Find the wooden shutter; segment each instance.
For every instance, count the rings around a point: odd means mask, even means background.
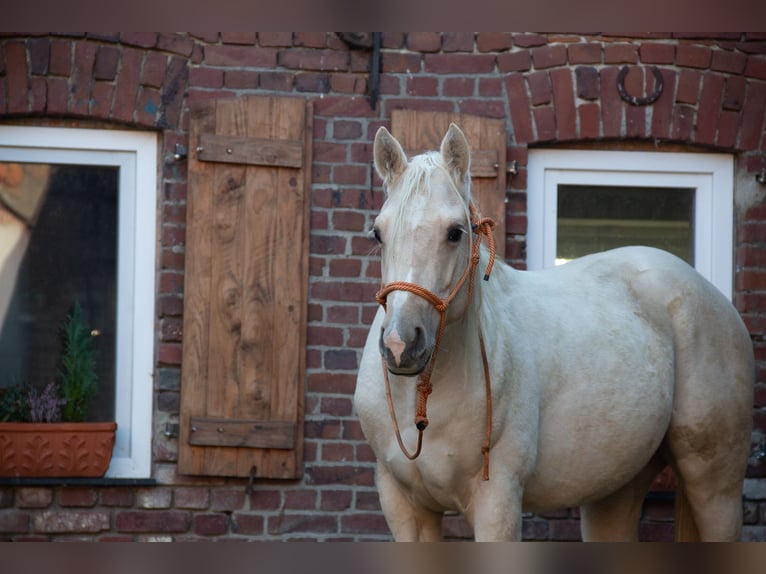
[[[505,234],[506,136],[504,120],[455,113],[409,110],[394,110],[392,114],[392,133],[399,141],[410,156],[423,151],[437,150],[451,122],[456,123],[465,134],[471,147],[472,157],[471,169],[473,198],[482,215],[492,217],[496,223],[494,234],[497,256],[505,258]]]
[[[191,108],[189,157],[180,435],[178,473],[226,476],[250,476],[273,478],[296,478],[302,475],[305,350],[308,279],[309,198],[311,159],[312,115],[310,105],[302,98],[274,97],[245,97],[199,103]]]

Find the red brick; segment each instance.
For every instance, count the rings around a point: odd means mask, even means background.
[[[258,32],[258,42],[260,46],[269,47],[288,47],[292,45],[292,32]]]
[[[495,56],[490,54],[427,54],[424,58],[424,70],[427,72],[441,74],[472,74],[489,73],[493,71],[495,66]]]
[[[568,519],[566,520],[553,520],[549,521],[550,539],[554,541],[579,541],[581,538],[580,521]]]
[[[532,50],[532,59],[536,69],[543,69],[551,67],[564,65],[566,63],[567,53],[567,48],[563,45],[553,45],[536,48]]]
[[[402,73],[409,72],[416,73],[420,71],[421,61],[421,56],[417,54],[383,52],[381,60],[381,68],[384,73]]]
[[[243,489],[234,490],[228,489],[222,490],[213,490],[211,498],[211,510],[229,512],[242,509],[245,503],[245,493]]]
[[[499,71],[504,72],[519,72],[529,70],[531,67],[531,56],[529,51],[520,51],[516,52],[510,52],[499,54],[497,57],[497,63]]]
[[[259,86],[266,90],[291,90],[295,80],[295,75],[292,73],[280,72],[259,72]]]
[[[180,344],[170,343],[163,343],[159,345],[158,354],[158,361],[163,364],[170,365],[181,365],[182,350]]]
[[[700,72],[691,70],[682,70],[679,77],[678,89],[676,97],[676,102],[682,103],[697,104],[700,82],[702,76]]]
[[[49,74],[57,76],[69,76],[71,72],[71,56],[73,43],[66,41],[59,41],[55,40],[51,42],[50,51]]]
[[[564,68],[562,69],[554,70],[550,72],[552,83],[556,125],[557,137],[558,140],[569,140],[576,138],[576,125],[577,119],[574,101],[574,92],[570,68]]]
[[[29,532],[30,518],[30,513],[22,512],[12,509],[0,511],[0,534],[17,534]]]
[[[115,98],[114,97],[113,118],[124,121],[132,121],[135,109],[136,99],[138,91],[138,81],[141,64],[141,54],[138,50],[126,49],[123,52],[120,72],[117,79]]]
[[[44,75],[47,73],[50,56],[50,40],[47,38],[34,38],[27,41],[30,68],[33,75]]]
[[[97,47],[95,44],[80,42],[75,47],[75,61],[72,82],[72,92],[69,99],[68,106],[69,111],[79,115],[86,115],[88,111],[91,83]]]
[[[722,105],[723,109],[729,110],[740,111],[742,108],[744,101],[746,82],[745,78],[738,76],[727,76],[725,79],[725,90]]]
[[[349,491],[343,491],[323,490],[321,493],[321,498],[320,509],[326,511],[343,511],[349,509],[351,506],[353,494]]]
[[[517,46],[523,48],[527,48],[545,45],[548,41],[547,36],[538,34],[522,34],[513,34],[513,43]]]
[[[223,87],[223,81],[224,73],[223,69],[209,68],[192,67],[189,72],[189,86],[201,87],[218,88]]]
[[[332,221],[334,230],[355,231],[360,231],[364,230],[366,222],[365,214],[361,213],[339,210],[337,210],[332,213]]]
[[[738,112],[723,110],[719,118],[718,133],[716,142],[719,147],[728,148],[734,148],[736,145],[737,136],[739,132],[739,125],[740,115]]]
[[[638,59],[638,52],[635,45],[624,43],[619,43],[615,44],[606,44],[604,48],[604,64],[618,64],[622,63],[633,64],[637,63]]]
[[[555,115],[553,109],[550,107],[538,107],[533,109],[533,115],[535,122],[537,136],[536,141],[541,142],[555,140],[556,136]]]
[[[304,70],[335,71],[345,71],[349,69],[349,56],[347,52],[331,50],[324,50],[296,48],[292,49],[279,51],[278,60],[279,65],[288,68]]]
[[[762,80],[766,80],[766,58],[762,55],[749,55],[747,61],[745,72],[745,76],[756,78]]]
[[[409,50],[419,52],[438,52],[441,48],[442,42],[440,33],[436,32],[409,32],[407,35],[407,46]]]
[[[698,68],[706,68],[710,66],[712,55],[711,49],[705,46],[680,44],[677,49],[676,58],[676,64],[680,66]]]
[[[111,114],[114,89],[114,84],[98,81],[94,83],[91,96],[89,112],[93,117],[105,119],[109,119]],[[50,103],[49,110],[50,112]]]
[[[676,105],[673,110],[671,132],[671,136],[674,140],[681,141],[690,141],[695,123],[695,109],[686,105]]]
[[[379,534],[383,535],[390,534],[387,524],[383,515],[379,513],[371,513],[359,514],[355,513],[353,514],[346,514],[341,517],[341,532],[352,534]]]
[[[218,536],[227,533],[229,520],[227,516],[222,514],[196,514],[194,517],[194,533],[201,536]]]
[[[475,78],[467,77],[457,77],[455,78],[447,78],[443,80],[442,95],[446,97],[471,97],[475,95],[475,88],[476,82]]]
[[[141,76],[141,84],[159,88],[162,86],[167,66],[167,55],[156,52],[149,52],[146,55]]]
[[[69,506],[74,507],[91,507],[95,505],[97,501],[97,492],[91,488],[65,487],[59,493],[59,504],[65,507]]]
[[[33,521],[33,531],[41,533],[92,533],[104,531],[110,529],[110,517],[108,512],[96,512],[90,510],[88,511],[67,511],[43,512],[34,516]]]
[[[579,137],[583,139],[596,139],[599,137],[600,115],[599,105],[596,103],[582,104],[578,108],[580,130]]]
[[[6,44],[7,75],[8,89],[8,113],[14,113],[27,112],[29,109],[29,91],[28,78],[29,72],[26,57],[26,47],[24,43],[20,42],[10,42]]]
[[[647,43],[643,43],[639,48],[640,61],[647,64],[671,64],[674,60],[676,48],[674,44]]]
[[[358,76],[354,74],[347,74],[333,73],[330,78],[330,84],[331,90],[335,92],[348,93],[365,94],[367,90],[367,82],[365,77]]]
[[[157,49],[159,50],[171,52],[188,58],[192,53],[194,45],[194,40],[184,35],[173,33],[160,33],[157,42]]]
[[[567,46],[568,60],[569,64],[596,64],[601,63],[602,53],[602,45],[599,43],[578,43]]]
[[[599,71],[594,67],[578,66],[575,70],[577,85],[577,97],[588,100],[594,100],[598,99],[600,91]]]
[[[232,532],[245,535],[261,535],[264,533],[265,519],[262,514],[240,513],[234,513],[232,521]]]
[[[414,76],[407,79],[407,94],[411,96],[434,96],[438,95],[439,89],[437,77],[427,76]]]
[[[257,67],[272,68],[277,65],[277,50],[274,48],[262,48],[225,45],[227,46],[207,46],[204,50],[204,59],[205,63],[215,66],[248,67]]]
[[[45,111],[47,103],[47,83],[45,77],[32,77],[30,83],[31,111],[37,113],[41,113]]]
[[[147,510],[143,511],[122,511],[117,513],[115,517],[115,530],[119,532],[148,533],[163,533],[184,532],[188,531],[191,523],[190,513],[185,511],[166,511]]]
[[[129,507],[133,505],[134,499],[134,495],[132,489],[115,487],[113,488],[104,488],[99,491],[99,501],[102,506],[110,506]]]
[[[723,76],[705,73],[700,99],[695,128],[695,141],[699,143],[712,144],[715,140],[715,136],[723,93],[724,80]]]
[[[120,49],[110,46],[101,46],[97,52],[95,61],[93,77],[97,80],[113,80],[115,77],[120,56]]]
[[[310,48],[323,48],[327,46],[327,32],[295,32],[293,36],[293,44],[296,46],[304,46]]]
[[[21,487],[16,492],[16,506],[19,508],[44,508],[49,506],[53,500],[53,492],[51,488],[35,487]]]
[[[625,108],[625,136],[629,138],[642,138],[645,136],[646,126],[646,108],[642,106],[629,106]]]
[[[332,277],[358,277],[361,273],[361,261],[350,259],[330,259],[329,274]]]
[[[607,138],[619,137],[621,128],[622,102],[615,88],[618,71],[617,68],[612,67],[604,68],[600,71],[601,79],[601,111],[603,136]]]
[[[251,45],[255,44],[256,38],[256,32],[221,32],[221,41],[225,44],[238,44]]]
[[[476,99],[467,99],[459,101],[459,113],[475,115],[487,117],[500,118],[504,118],[506,115],[505,104],[500,100],[492,100],[485,98],[478,98]]]
[[[504,32],[479,32],[476,41],[477,49],[481,52],[497,52],[510,49],[512,45],[512,37],[510,33]]]
[[[739,52],[724,50],[714,50],[712,56],[711,70],[735,74],[740,74],[744,71],[746,62],[747,56]]]
[[[478,83],[478,95],[481,97],[499,97],[503,95],[503,86],[501,78],[497,77],[491,78],[479,78]],[[445,89],[446,91],[447,82],[445,79]],[[454,78],[450,80],[455,80]]]
[[[744,106],[742,114],[741,131],[739,148],[745,150],[756,149],[763,134],[764,124],[764,112],[766,109],[766,85],[753,82],[748,82]]]
[[[367,165],[346,165],[337,165],[333,167],[333,179],[334,183],[342,185],[366,185],[369,169]]]
[[[532,125],[530,111],[530,106],[525,83],[523,76],[514,74],[506,77],[506,85],[513,128],[514,141],[518,144],[532,141],[533,137]]]
[[[279,514],[281,515],[268,517],[268,533],[274,535],[279,535],[299,532],[316,534],[317,533],[333,533],[337,532],[337,520],[334,516],[310,514]]]
[[[159,91],[149,87],[142,86],[139,91],[136,113],[136,121],[141,125],[151,127],[156,126],[158,113],[161,105],[161,97]]]
[[[544,71],[539,71],[527,74],[526,77],[529,88],[532,104],[536,106],[538,105],[551,103],[552,91],[550,78],[548,72]]]
[[[474,47],[474,32],[444,32],[442,38],[442,50],[445,52],[472,52]]]

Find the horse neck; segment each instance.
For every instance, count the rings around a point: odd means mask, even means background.
[[[484,281],[483,276],[489,260],[489,252],[482,246],[479,263],[474,277],[472,297],[464,314],[446,327],[443,339],[443,346],[451,351],[447,353],[440,353],[440,359],[446,368],[453,370],[464,368],[469,372],[482,376],[482,364],[479,337],[479,330],[481,329],[488,344],[487,334],[492,332],[492,338],[503,335],[497,332],[502,326],[497,316],[497,300],[503,293],[503,286],[507,281],[509,272],[513,272],[512,268],[496,259],[489,281]]]

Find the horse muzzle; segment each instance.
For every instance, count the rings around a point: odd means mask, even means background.
[[[379,343],[379,349],[387,368],[392,374],[402,376],[415,376],[425,370],[431,358],[433,350],[433,344],[429,342],[423,328],[419,327],[403,328],[398,325],[393,324],[382,328]]]

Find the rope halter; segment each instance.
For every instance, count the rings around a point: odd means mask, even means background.
[[[410,282],[396,281],[384,285],[376,295],[377,302],[386,309],[387,296],[394,291],[404,291],[412,293],[430,302],[440,315],[440,323],[433,351],[428,364],[418,377],[417,388],[416,411],[414,423],[418,431],[418,438],[415,453],[410,453],[404,445],[399,428],[391,394],[388,372],[383,356],[381,356],[389,410],[397,441],[402,452],[410,460],[414,460],[421,454],[423,432],[429,424],[427,413],[427,400],[432,391],[431,376],[439,349],[446,322],[446,311],[468,279],[468,303],[472,297],[475,274],[479,261],[482,236],[487,236],[489,259],[483,279],[488,281],[495,259],[495,248],[493,234],[495,223],[491,218],[480,218],[473,204],[469,204],[471,228],[478,238],[473,243],[471,256],[462,275],[446,298],[442,298],[422,286]],[[479,327],[479,339],[484,371],[487,413],[486,443],[482,448],[484,460],[484,480],[488,480],[489,450],[491,435],[491,392],[489,370],[481,327]]]

